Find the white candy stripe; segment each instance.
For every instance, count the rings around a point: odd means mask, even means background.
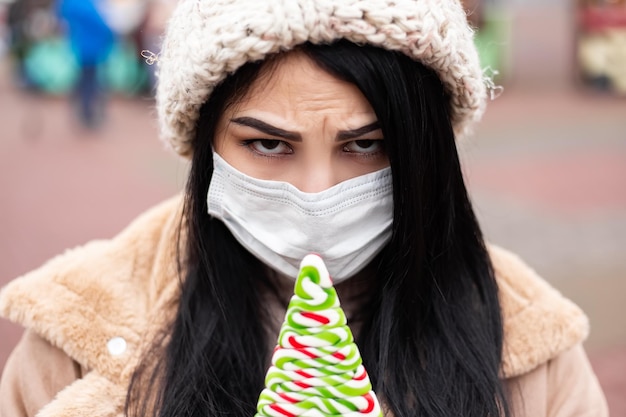
[[[353,380],[349,381],[340,381],[336,384],[332,385],[325,383],[319,379],[311,379],[309,380],[296,382],[294,381],[285,381],[276,385],[277,392],[292,392],[311,393],[318,388],[337,389],[342,386],[353,390],[359,390],[363,393],[363,390],[368,390],[371,386],[369,379],[365,379],[357,381]],[[337,391],[337,398],[348,398],[345,394],[341,394]],[[332,395],[335,395],[334,390]],[[310,387],[306,387],[307,384]]]
[[[335,373],[342,374],[354,370],[359,364],[355,363],[361,359],[356,355],[353,363],[344,364],[341,360],[337,363],[329,363],[332,361],[323,361],[318,358],[316,359],[305,357],[298,354],[292,354],[293,350],[287,350],[287,353],[275,353],[272,359],[272,365],[287,371],[297,371],[301,369],[316,368],[328,375]]]
[[[334,327],[330,326],[301,329],[295,328],[285,324],[281,330],[281,334],[289,333],[298,336],[316,336],[330,332],[335,334],[340,337],[352,335],[348,326],[346,325]]]
[[[342,373],[346,371],[335,366],[320,366],[313,360],[310,361],[306,361],[307,368],[312,367],[322,370],[322,369],[329,374],[338,373]],[[284,370],[290,371],[294,371],[299,370],[304,368],[302,366],[296,365],[291,362],[284,363]]]
[[[349,381],[347,381],[344,385],[350,388],[361,388],[365,386],[371,385],[371,383],[369,379],[369,377],[365,377],[364,379],[358,380],[353,379]]]
[[[367,409],[369,404],[367,400],[362,396],[357,396],[359,397],[353,397],[349,399],[350,403],[357,407],[359,411],[363,411]],[[372,393],[370,390],[370,394]]]
[[[283,365],[283,369],[289,371],[296,371],[304,368],[308,369],[309,368],[317,368],[321,370],[324,369],[324,370],[329,369],[328,373],[333,373],[334,369],[336,369],[331,366],[326,366],[323,364],[318,363],[315,359],[297,359],[301,362],[298,364],[294,363],[296,360],[288,360],[293,358],[287,357],[287,361]],[[343,372],[337,368],[336,368],[338,372]],[[273,358],[273,365],[276,365]],[[302,366],[303,363],[306,366]]]
[[[293,382],[286,382],[277,386],[276,391],[282,393],[298,393],[310,396],[325,396],[321,391],[327,390],[333,398],[349,399],[354,397],[353,395],[345,394],[340,391],[337,386],[322,385],[320,386],[304,387],[300,386]],[[369,384],[362,384],[362,386],[354,387],[363,390],[367,390],[370,388]]]
[[[354,389],[364,389],[371,386],[368,380],[363,380],[358,383],[354,383],[347,375],[345,377],[335,376],[330,376],[323,378],[311,378],[291,381],[286,379],[276,378],[270,380],[266,380],[266,386],[270,389],[275,390],[282,393],[302,391],[306,386],[317,387],[338,386],[345,386]]]
[[[283,380],[278,382],[277,386],[283,386],[288,383],[296,383],[301,385],[304,384],[312,386],[324,387],[330,385],[346,385],[350,380],[349,375],[343,376],[336,375],[332,375],[324,378],[310,378],[297,381],[293,381]]]
[[[361,355],[359,355],[357,350],[350,352],[343,357],[338,357],[327,353],[319,349],[312,348],[302,349],[298,349],[280,348],[282,349],[277,349],[272,357],[272,365],[276,365],[280,369],[279,359],[282,364],[283,359],[289,362],[297,360],[305,360],[307,361],[312,360],[320,364],[314,368],[319,368],[332,365],[342,365],[344,369],[343,373],[347,371],[346,368],[360,365]],[[290,370],[298,370],[296,369],[287,369]]]
[[[313,282],[310,278],[306,277],[302,280],[302,287],[307,295],[312,298],[306,299],[294,295],[293,298],[299,301],[303,302],[308,305],[314,306],[318,306],[326,302],[330,295],[321,287],[317,284]],[[338,305],[338,302],[333,303]]]
[[[314,407],[300,407],[297,403],[277,402],[278,405],[284,410],[297,416],[303,415],[305,413],[309,410],[316,409],[320,410],[325,415],[330,415],[334,414],[329,405],[336,408],[340,415],[347,413],[353,413],[355,411],[339,403],[333,399],[325,399],[318,397],[312,397],[306,400],[311,402]],[[262,411],[264,411],[271,408],[269,404],[262,407]]]
[[[291,402],[280,396],[280,394],[267,388],[265,388],[262,392],[259,399],[258,405],[260,406],[274,403],[278,403]],[[311,397],[300,393],[290,392],[285,394],[287,397],[296,401],[299,402],[303,401]]]
[[[258,408],[264,408],[272,404],[279,404],[281,408],[297,415],[302,415],[302,413],[309,409],[308,405],[312,403],[326,414],[331,414],[331,410],[328,407],[328,403],[343,414],[356,412],[350,408],[339,402],[334,398],[325,398],[317,396],[309,396],[296,393],[288,393],[289,398],[298,401],[294,403],[289,401],[277,394],[264,389],[262,396],[269,396],[270,398],[265,397],[259,401]],[[360,412],[366,411],[370,406],[368,400],[363,396],[357,396],[343,399],[351,404]],[[381,408],[372,390],[368,392],[370,399],[374,401],[374,410]],[[303,401],[309,402],[306,408],[300,406]]]
[[[311,376],[305,376],[301,374],[294,371],[290,371],[284,370],[273,365],[267,370],[267,375],[282,374],[286,379],[295,380],[308,379],[312,377],[322,377],[327,375],[317,369],[312,368],[302,371]],[[349,374],[359,375],[359,369],[363,366],[361,366],[355,371]]]
[[[295,348],[299,345],[314,347],[320,347],[331,346],[328,341],[318,337],[319,333],[310,335],[301,335],[289,329],[281,333],[281,346],[285,348]],[[352,339],[350,336],[349,329],[345,326],[342,327],[323,329],[324,332],[334,334],[340,341],[344,341]],[[288,341],[291,336],[298,345],[294,345]]]
[[[285,358],[293,360],[299,360],[306,361],[307,365],[310,362],[316,364],[318,363],[316,359],[312,359],[312,358],[301,351],[294,349],[288,349],[283,348],[275,350],[275,351],[272,357],[272,365],[276,366],[277,362],[281,359]],[[294,369],[290,369],[282,368],[284,369],[294,371],[303,369],[299,367]],[[324,365],[320,364],[317,366],[312,367],[319,368]]]
[[[328,415],[323,414],[320,410],[314,409],[310,409],[299,415],[302,417],[328,417]]]
[[[322,372],[321,368],[318,369],[312,368],[307,369],[306,372],[310,377],[305,376],[296,372],[292,371],[281,370],[275,366],[271,366],[267,374],[266,381],[266,386],[271,387],[284,383],[286,381],[303,382],[315,386],[319,386],[317,380],[326,379],[336,380],[340,383],[345,383],[351,381],[365,373],[363,366],[360,364],[356,370],[343,373],[338,373],[334,375],[328,375]],[[369,384],[369,378],[366,373],[365,376],[362,380]]]
[[[319,285],[325,288],[330,288],[333,284],[325,264],[320,256],[315,254],[310,254],[305,256],[302,260],[300,265],[300,269],[306,266],[311,266],[315,268],[318,272],[320,276],[320,283]]]

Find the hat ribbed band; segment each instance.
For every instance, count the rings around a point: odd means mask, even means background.
[[[306,42],[321,44],[343,39],[360,44],[368,44],[389,50],[398,51],[422,63],[437,73],[451,97],[451,118],[457,136],[464,136],[483,114],[486,98],[486,89],[476,49],[473,42],[473,31],[469,26],[461,4],[455,0],[180,0],[169,22],[158,64],[157,108],[162,139],[179,154],[187,157],[192,154],[191,144],[201,105],[206,101],[217,84],[246,63],[263,59],[270,54],[288,50]]]

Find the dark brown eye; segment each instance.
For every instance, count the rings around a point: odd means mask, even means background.
[[[263,147],[264,148],[268,150],[273,150],[277,148],[281,143],[281,141],[277,140],[271,140],[267,139],[269,140],[261,140],[259,141]]]
[[[374,146],[374,141],[370,140],[358,140],[354,142],[356,143],[356,145],[362,149],[368,149],[373,146]]]
[[[370,154],[383,151],[383,140],[367,139],[357,140],[347,143],[344,148],[345,152],[353,153]]]
[[[272,139],[252,139],[244,142],[244,144],[256,153],[261,155],[268,156],[275,156],[291,154],[294,152],[289,145],[285,142],[280,140]]]

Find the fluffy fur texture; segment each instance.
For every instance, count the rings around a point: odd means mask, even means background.
[[[403,53],[435,70],[451,97],[451,117],[457,136],[468,134],[473,123],[481,117],[485,107],[486,89],[477,51],[473,42],[473,31],[468,25],[465,12],[458,0],[227,0],[218,1],[181,0],[169,22],[158,63],[157,107],[162,139],[180,155],[188,157],[192,154],[191,144],[200,108],[220,81],[247,62],[261,60],[270,54],[291,49],[302,43],[329,43],[342,38],[358,44],[368,44]]]
[[[0,294],[0,315],[33,330],[64,351],[90,372],[83,378],[65,388],[55,399],[39,413],[38,417],[67,416],[121,416],[129,378],[137,365],[143,348],[175,312],[179,286],[176,258],[176,233],[181,211],[181,198],[175,198],[156,207],[139,218],[117,237],[109,241],[94,242],[59,256],[38,269],[10,283]],[[542,280],[515,256],[502,249],[491,247],[490,251],[500,289],[505,331],[505,349],[502,369],[503,377],[511,378],[528,372],[581,342],[588,334],[588,322],[582,311]],[[107,341],[117,336],[125,338],[129,346],[123,355],[112,356],[107,349]]]

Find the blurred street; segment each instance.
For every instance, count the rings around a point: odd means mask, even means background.
[[[548,85],[543,79],[525,84],[513,73],[501,96],[490,103],[486,114],[473,139],[462,144],[462,159],[477,213],[489,240],[518,253],[541,275],[584,309],[591,319],[592,331],[586,346],[608,398],[612,417],[626,417],[626,327],[622,321],[626,316],[626,99],[583,91],[564,81]],[[38,266],[51,257],[88,240],[112,237],[145,209],[183,189],[187,163],[165,149],[157,138],[156,116],[151,99],[111,97],[105,123],[99,131],[84,130],[76,121],[68,98],[35,95],[19,90],[11,81],[7,61],[0,61],[0,252],[0,285]],[[0,320],[0,371],[22,329]],[[567,59],[556,57],[557,64]]]
[[[517,253],[556,288],[583,308],[591,320],[591,334],[586,344],[593,366],[607,395],[612,417],[626,417],[626,327],[622,321],[626,314],[626,99],[619,99],[568,89],[528,90],[512,87],[505,90],[504,94],[490,105],[475,138],[464,146],[464,163],[476,211],[488,239]]]

